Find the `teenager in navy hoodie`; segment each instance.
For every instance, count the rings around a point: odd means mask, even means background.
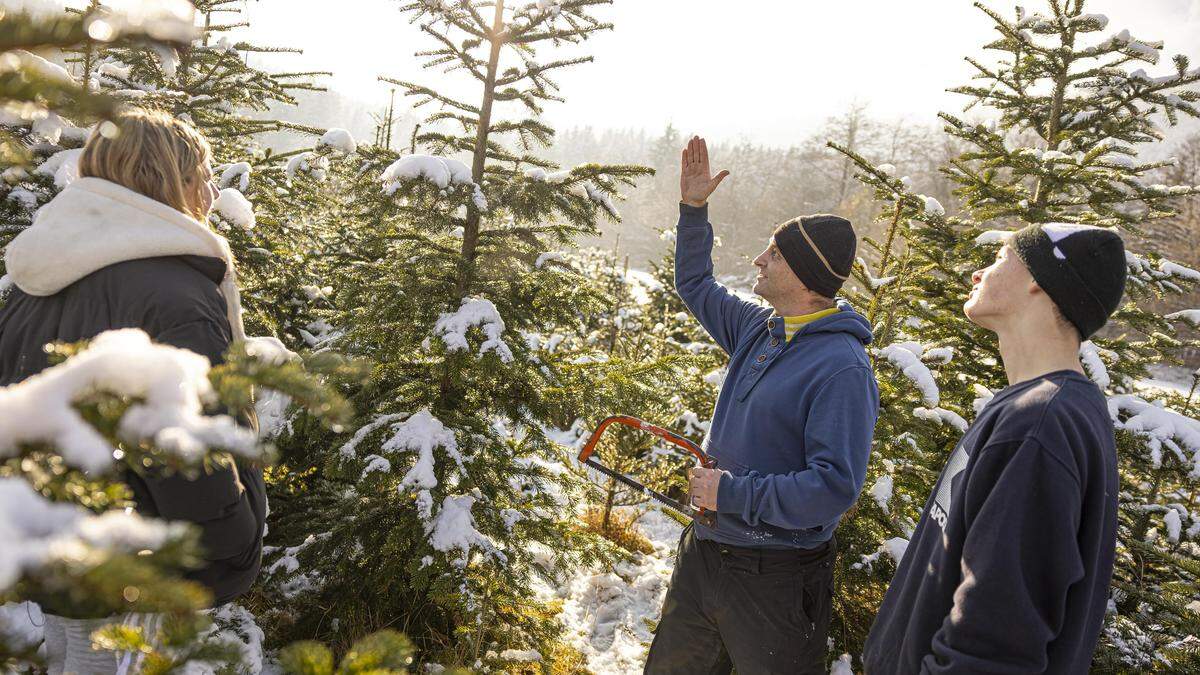
[[[676,259],[676,290],[712,338],[731,356],[704,448],[717,462],[717,469],[692,469],[690,491],[692,503],[718,513],[715,528],[693,522],[681,536],[675,569],[645,669],[647,673],[752,673],[827,673],[826,654],[831,601],[835,526],[861,493],[878,410],[878,389],[865,348],[872,338],[869,323],[847,304],[833,299],[850,273],[857,241],[849,221],[830,215],[801,217],[779,226],[755,263],[760,271],[753,289],[770,308],[739,297],[714,279],[712,262],[713,230],[707,219],[707,199],[729,172],[711,176],[705,141],[693,137],[683,154]]]
[[[1121,301],[1127,272],[1123,245],[1119,235],[1100,228],[1063,224],[1029,225],[1012,236],[989,268],[975,272],[965,312],[970,321],[996,333],[1009,385],[987,403],[948,460],[885,597],[864,649],[865,671],[870,675],[925,673],[1088,673],[1104,617],[1114,559],[1117,522],[1118,477],[1113,426],[1102,391],[1083,374],[1078,356],[1081,342],[1101,328]]]

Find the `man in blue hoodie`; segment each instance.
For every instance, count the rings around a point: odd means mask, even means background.
[[[770,307],[742,299],[714,279],[712,262],[713,230],[707,219],[707,199],[729,172],[711,175],[705,141],[694,136],[682,156],[680,212],[675,258],[677,292],[713,339],[731,356],[705,445],[706,452],[717,460],[717,469],[694,468],[691,474],[691,503],[718,513],[715,528],[694,523],[683,530],[671,583],[645,668],[646,673],[761,673],[824,673],[831,602],[835,526],[862,489],[878,408],[878,389],[865,347],[873,338],[868,321],[844,302],[833,299],[849,275],[857,244],[850,222],[830,214],[802,217],[780,225],[754,263],[760,271],[753,289]]]

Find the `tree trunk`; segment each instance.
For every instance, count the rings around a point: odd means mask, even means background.
[[[484,86],[482,102],[473,156],[472,179],[477,185],[482,185],[487,157],[487,144],[495,92],[498,64],[502,46],[505,40],[503,15],[504,7],[504,0],[497,0],[493,27],[489,38],[491,47]],[[472,201],[468,206],[468,212],[464,228],[458,287],[458,298],[465,297],[471,288],[475,272],[476,250],[478,242],[481,213]]]

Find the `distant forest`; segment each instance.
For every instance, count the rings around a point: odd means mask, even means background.
[[[718,275],[749,279],[753,276],[749,261],[760,252],[775,225],[797,215],[835,212],[853,221],[861,237],[874,237],[880,230],[877,206],[857,180],[849,163],[825,146],[829,140],[844,145],[876,162],[894,164],[899,175],[908,175],[915,191],[937,198],[952,214],[958,206],[950,185],[938,168],[964,150],[937,125],[878,119],[863,105],[853,105],[827,119],[826,124],[789,147],[717,140],[709,145],[715,169],[728,168],[732,173],[713,198],[710,214],[722,243],[715,253]],[[589,162],[634,163],[655,168],[656,174],[643,180],[618,206],[623,222],[604,225],[602,237],[584,243],[614,251],[620,260],[628,256],[630,267],[643,268],[669,251],[669,244],[660,237],[661,230],[673,227],[677,216],[679,152],[686,143],[685,131],[669,125],[660,130],[577,128],[560,129],[548,157],[566,167]],[[348,128],[358,139],[376,143],[386,128],[387,108],[372,110],[361,102],[335,92],[300,92],[299,108],[287,106],[267,114],[291,119],[288,114],[303,110],[306,118],[292,120],[322,128],[337,126]],[[1179,217],[1159,224],[1144,234],[1149,247],[1188,267],[1200,268],[1200,203],[1182,200]],[[1178,164],[1146,178],[1149,183],[1200,185],[1200,132],[1191,127],[1166,130]],[[391,148],[408,149],[416,116],[397,98],[392,116]],[[312,144],[312,140],[297,134],[282,133],[266,137],[264,143],[281,152]],[[1183,297],[1188,309],[1200,307],[1200,293]],[[868,244],[859,248],[868,261],[877,258],[873,249]]]

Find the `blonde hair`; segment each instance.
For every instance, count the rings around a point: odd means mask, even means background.
[[[116,120],[116,133],[106,134],[99,130],[92,134],[85,146],[79,162],[80,175],[104,179],[121,185],[174,208],[202,222],[206,222],[207,214],[200,211],[200,191],[207,189],[204,166],[211,161],[212,153],[209,143],[193,126],[162,111],[135,109],[121,113]]]

